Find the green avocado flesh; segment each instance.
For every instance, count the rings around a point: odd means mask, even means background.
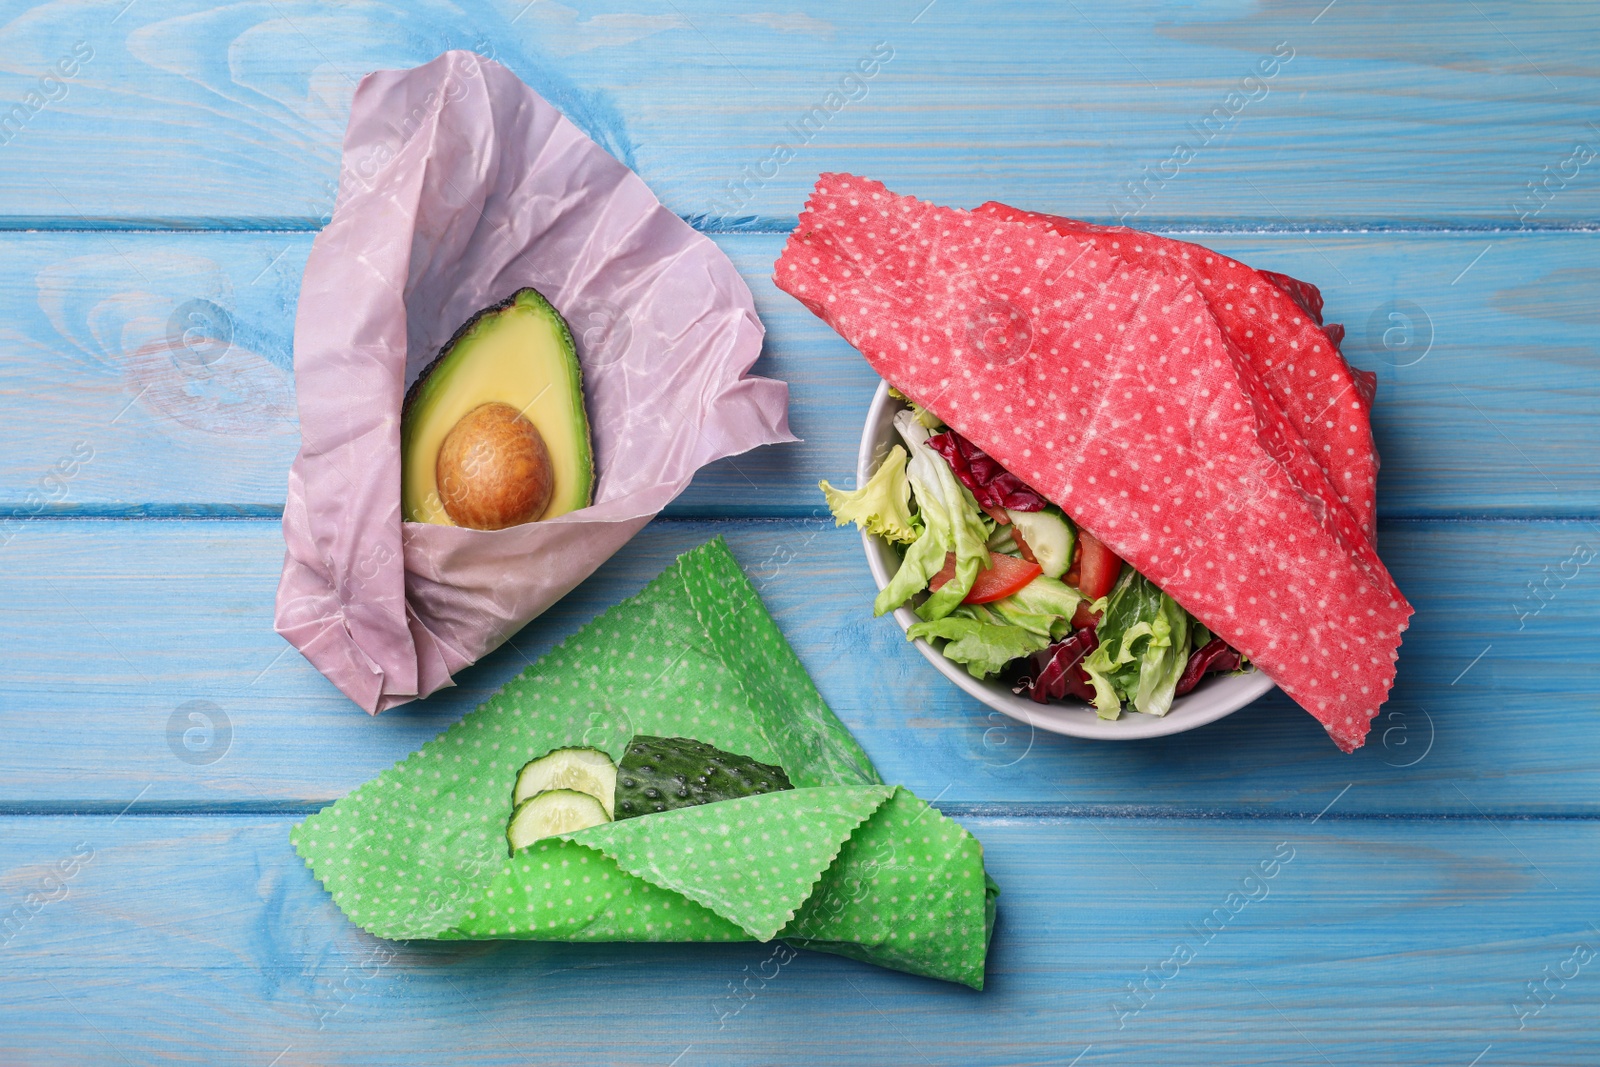
[[[402,410],[401,425],[403,518],[407,521],[454,525],[440,498],[437,476],[438,453],[446,436],[467,413],[484,404],[499,402],[517,409],[539,432],[549,453],[554,483],[548,505],[538,518],[549,519],[590,505],[593,486],[593,453],[581,369],[570,330],[562,317],[537,290],[524,287],[503,301],[482,310],[467,321],[411,387]]]
[[[792,785],[782,769],[690,739],[637,735],[632,739],[617,769],[613,816],[618,820],[691,806],[790,789]]]

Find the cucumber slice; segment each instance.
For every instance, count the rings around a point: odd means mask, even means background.
[[[1046,576],[1059,579],[1071,567],[1076,541],[1076,531],[1065,518],[1049,509],[1035,512],[1014,511],[1007,509],[1007,514],[1020,532]]]
[[[986,547],[992,552],[998,552],[1013,555],[1018,555],[1018,549],[1012,533],[1013,528],[1011,524],[997,524],[995,529],[986,542]]]
[[[507,827],[506,836],[511,854],[539,840],[559,834],[572,832],[609,822],[604,808],[596,798],[585,792],[573,789],[554,789],[541,792],[519,804],[514,810]]]
[[[618,820],[718,801],[785,790],[794,788],[783,769],[694,740],[680,737],[665,738],[638,734],[632,739],[618,766],[615,809]]]
[[[610,757],[603,751],[588,747],[570,747],[557,749],[529,762],[520,770],[515,784],[513,802],[515,806],[543,791],[561,789],[572,789],[589,794],[601,803],[608,819],[612,818],[617,769]]]

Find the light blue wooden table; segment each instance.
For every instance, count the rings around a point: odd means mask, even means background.
[[[633,7],[494,0],[348,3],[55,0],[0,8],[0,438],[0,825],[0,1064],[1215,1064],[1569,1065],[1600,1062],[1600,563],[1600,7],[1498,0],[1200,0],[1181,4],[900,2],[809,7],[672,0]],[[1365,750],[1343,757],[1310,718],[1276,696],[1191,735],[1130,745],[1033,736],[960,695],[867,608],[873,591],[856,535],[819,519],[817,478],[848,479],[873,376],[856,354],[766,279],[807,188],[821,169],[849,169],[945,204],[995,199],[1109,222],[1115,212],[1321,284],[1354,362],[1379,371],[1380,548],[1418,612],[1401,654],[1399,686]],[[581,589],[438,697],[370,721],[271,632],[286,468],[297,445],[290,339],[301,265],[329,210],[348,96],[364,71],[422,63],[447,47],[471,47],[501,60],[641,174],[667,204],[711,233],[747,276],[769,333],[760,371],[791,382],[797,444],[721,462]],[[639,588],[680,550],[724,534],[829,701],[885,774],[937,802],[979,836],[1004,894],[983,994],[805,952],[750,998],[729,999],[769,954],[766,947],[383,944],[350,926],[289,850],[288,826],[408,754],[584,620]],[[760,174],[773,145],[872,50],[893,56],[775,175]],[[148,355],[198,310],[231,331],[225,359],[187,363]],[[1278,869],[1180,968],[1168,960],[1263,859]]]

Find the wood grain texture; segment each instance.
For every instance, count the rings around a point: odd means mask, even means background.
[[[60,890],[10,936],[0,990],[8,1011],[0,1057],[13,1064],[207,1062],[286,1066],[415,1063],[668,1065],[827,1064],[1131,1064],[1467,1064],[1492,1044],[1495,1063],[1563,1065],[1587,1062],[1600,989],[1594,975],[1600,884],[1593,861],[1596,824],[1460,821],[966,819],[1003,891],[983,994],[808,951],[778,969],[769,946],[380,943],[348,923],[290,850],[285,817],[140,817],[137,806],[125,817],[3,819],[0,840],[6,906],[37,890],[63,857],[87,856]],[[1527,984],[1564,970],[1541,1011],[1518,1022]],[[1126,986],[1152,976],[1138,1013]],[[1181,942],[1194,954],[1181,968],[1166,963]],[[1587,966],[1564,965],[1580,943],[1592,954]]]
[[[12,267],[0,280],[0,406],[10,446],[0,454],[0,511],[28,514],[278,514],[297,437],[292,390],[292,339],[298,278],[312,239],[307,234],[0,234],[0,257]],[[1380,510],[1388,516],[1600,515],[1600,463],[1592,423],[1600,395],[1599,272],[1593,266],[1600,235],[1216,234],[1195,237],[1246,261],[1316,280],[1325,289],[1330,319],[1347,323],[1349,358],[1381,376],[1375,422],[1381,455]],[[851,483],[862,419],[878,378],[852,348],[769,280],[782,235],[716,235],[750,286],[769,335],[755,372],[781,378],[791,385],[791,424],[803,443],[761,450],[710,466],[667,512],[677,516],[808,516],[821,511],[817,480]],[[94,456],[59,486],[47,472],[80,444]]]
[[[174,810],[316,806],[342,795],[415,749],[597,613],[641,588],[677,554],[718,534],[725,536],[825,697],[874,759],[884,777],[951,806],[999,804],[1004,811],[1060,810],[1063,805],[1142,811],[1315,812],[1347,784],[1342,811],[1600,815],[1600,765],[1589,723],[1600,678],[1589,638],[1600,625],[1600,590],[1592,564],[1563,566],[1578,545],[1600,551],[1600,532],[1580,523],[1399,523],[1379,528],[1385,556],[1418,612],[1401,652],[1399,685],[1364,751],[1342,756],[1310,717],[1277,694],[1198,732],[1138,743],[1092,742],[1038,734],[983,707],[944,680],[905,640],[894,622],[869,615],[873,588],[855,531],[819,521],[656,521],[586,583],[460,679],[459,687],[369,720],[270,629],[282,542],[272,522],[35,521],[3,551],[9,578],[0,589],[0,649],[7,681],[0,731],[0,800],[16,810],[104,810],[150,786],[143,802]],[[190,701],[208,701],[230,723],[231,735],[186,763],[180,756]]]
[[[1418,3],[1219,0],[1178,9],[1150,0],[1129,4],[954,4],[910,0],[805,11],[689,2],[641,11],[503,0],[232,5],[211,9],[199,0],[92,5],[56,0],[19,11],[0,29],[0,101],[20,100],[81,40],[93,57],[10,137],[0,181],[0,214],[75,226],[133,219],[167,225],[313,225],[330,210],[348,98],[365,71],[418,65],[448,47],[474,48],[502,61],[647,180],[670,207],[688,216],[792,218],[819,169],[862,170],[904,191],[960,204],[996,197],[1103,219],[1129,184],[1153,175],[1146,217],[1240,222],[1571,224],[1600,216],[1600,182],[1590,168],[1561,181],[1524,221],[1518,203],[1582,141],[1596,142],[1597,71],[1580,46],[1600,32],[1600,14],[1588,3]],[[826,97],[880,43],[893,57],[848,100]],[[809,143],[787,129],[824,106]],[[777,169],[768,163],[776,143],[791,143],[796,157]],[[743,202],[718,206],[729,182],[747,181]],[[1260,80],[1258,64],[1277,50],[1291,59]],[[1169,163],[1180,140],[1196,150],[1188,162]]]

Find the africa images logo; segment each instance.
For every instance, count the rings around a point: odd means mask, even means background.
[[[38,78],[37,85],[25,92],[20,100],[0,112],[0,145],[8,145],[39,112],[65,98],[69,90],[69,82],[78,76],[84,64],[94,58],[94,49],[85,41],[80,40],[72,46],[71,52],[62,56]]]

